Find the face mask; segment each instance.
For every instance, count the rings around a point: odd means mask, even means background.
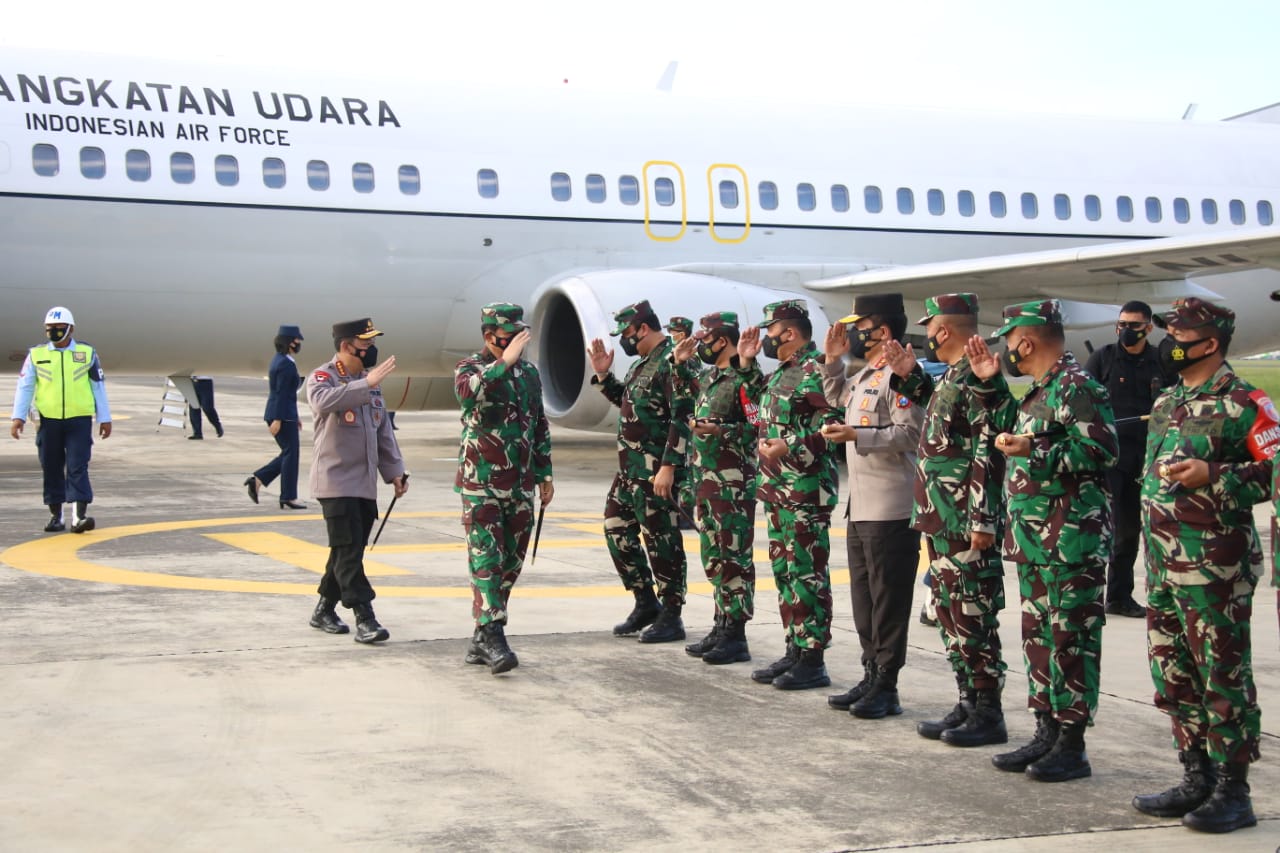
[[[699,344],[697,352],[700,360],[705,364],[712,365],[716,363],[718,359],[719,353],[713,349],[714,342],[703,342]]]
[[[514,336],[510,336],[503,338],[495,335],[493,341],[493,345],[502,352],[511,344]]]
[[[638,355],[638,348],[639,338],[634,334],[625,336],[620,339],[620,345],[623,351],[627,356],[632,357]]]
[[[1145,330],[1137,330],[1126,328],[1120,333],[1119,338],[1121,345],[1128,347],[1134,347],[1145,338],[1147,334]]]
[[[363,350],[356,349],[356,354],[359,358],[363,367],[368,370],[377,364],[378,353],[376,345],[371,344]]]
[[[1024,358],[1017,348],[1010,348],[1007,344],[1001,356],[1001,363],[1007,374],[1012,377],[1019,377],[1025,375],[1020,365]]]
[[[850,345],[850,354],[855,358],[865,360],[870,343],[879,343],[878,339],[874,341],[871,336],[872,330],[868,329],[866,330],[858,330],[855,338],[852,339]]]
[[[1199,356],[1191,356],[1187,354],[1189,349],[1211,338],[1207,337],[1195,340],[1181,342],[1168,335],[1161,342],[1158,348],[1158,353],[1162,365],[1168,372],[1180,372],[1209,357],[1213,353],[1206,353]]]
[[[292,353],[297,354],[301,352],[302,346],[301,342],[295,342],[290,345],[290,349]]]
[[[55,326],[46,328],[46,335],[51,342],[56,343],[60,342],[69,334],[69,327],[65,326]]]
[[[936,335],[927,337],[926,343],[925,358],[932,363],[940,363],[944,360],[937,354],[941,344]]]
[[[780,338],[766,335],[762,345],[763,354],[767,357],[775,359],[779,359],[779,351],[781,344]]]

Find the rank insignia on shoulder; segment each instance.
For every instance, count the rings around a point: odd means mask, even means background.
[[[354,410],[346,410],[343,414],[343,421],[349,424],[354,424],[356,420],[356,416]]]

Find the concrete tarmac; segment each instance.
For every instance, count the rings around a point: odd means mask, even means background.
[[[192,442],[173,428],[157,428],[163,379],[108,377],[116,432],[94,446],[95,531],[46,535],[33,431],[0,441],[0,704],[0,849],[29,851],[382,850],[769,850],[1128,851],[1276,850],[1280,842],[1280,754],[1273,714],[1280,713],[1280,646],[1271,587],[1260,585],[1254,622],[1254,667],[1264,716],[1263,757],[1250,775],[1259,827],[1218,838],[1135,812],[1132,796],[1162,790],[1181,777],[1166,718],[1152,707],[1143,621],[1112,616],[1105,629],[1101,707],[1087,739],[1093,778],[1050,785],[993,769],[989,757],[1030,739],[1012,567],[1002,635],[1010,665],[1005,701],[1012,746],[962,750],[917,737],[915,723],[945,714],[956,698],[937,632],[913,622],[908,662],[899,682],[905,714],[869,722],[827,709],[826,695],[849,687],[860,670],[849,604],[842,521],[833,532],[836,619],[828,663],[833,689],[788,693],[751,682],[748,672],[775,659],[784,647],[761,527],[757,532],[758,603],[749,631],[753,662],[714,668],[684,654],[683,643],[648,647],[610,634],[632,605],[613,572],[600,530],[600,512],[616,461],[612,436],[554,431],[556,489],[537,557],[514,590],[508,633],[521,665],[502,677],[462,661],[473,624],[453,478],[459,425],[453,413],[403,413],[397,434],[413,478],[370,558],[380,620],[392,631],[389,643],[367,647],[307,627],[326,553],[324,525],[306,487],[311,431],[304,429],[301,513],[278,510],[274,486],[255,507],[241,482],[277,451],[261,420],[265,380],[218,379],[216,393],[227,436]],[[691,594],[684,615],[692,641],[711,626],[712,600],[689,536]],[[15,376],[0,377],[0,409],[12,400]]]

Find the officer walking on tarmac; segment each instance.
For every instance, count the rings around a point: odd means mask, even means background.
[[[1118,449],[1114,420],[1105,389],[1066,350],[1059,301],[1043,300],[1005,307],[998,335],[1007,337],[1004,351],[997,360],[980,336],[974,335],[965,347],[981,393],[991,407],[1007,406],[1008,390],[998,391],[992,383],[1002,366],[1011,374],[1035,379],[1020,402],[1015,429],[996,436],[995,447],[1007,457],[1008,528],[1005,535],[1004,556],[1017,564],[1022,605],[1022,640],[1029,685],[1028,705],[1037,718],[1034,739],[1020,749],[992,757],[995,767],[1047,783],[1091,776],[1083,735],[1095,716],[1100,689],[1101,634],[1104,621],[1102,597],[1111,537],[1111,512],[1105,472],[1114,463]]]
[[[611,372],[615,352],[600,339],[594,339],[586,352],[595,373],[592,383],[620,410],[617,435],[619,465],[604,508],[604,532],[611,557],[624,586],[634,594],[636,605],[624,621],[613,628],[614,636],[626,636],[649,626],[638,638],[643,643],[673,642],[686,638],[681,615],[686,589],[686,558],[677,520],[676,470],[683,465],[687,451],[691,401],[687,396],[673,394],[671,345],[647,299],[622,308],[614,316],[621,347],[628,356],[639,356],[621,383]]]
[[[508,599],[521,571],[534,519],[533,493],[536,482],[542,507],[550,503],[553,495],[550,430],[544,411],[540,376],[535,366],[521,356],[531,337],[520,305],[493,302],[481,308],[481,330],[485,348],[457,363],[453,386],[461,407],[462,436],[455,490],[461,494],[476,628],[465,662],[488,665],[494,675],[516,668],[518,660],[505,638]]]
[[[355,640],[363,644],[388,640],[389,632],[378,623],[371,604],[376,595],[364,571],[363,554],[377,514],[377,477],[393,485],[396,498],[407,493],[407,476],[379,385],[396,368],[394,355],[379,364],[373,338],[382,335],[369,318],[335,324],[332,330],[336,354],[330,362],[312,371],[306,382],[306,395],[314,415],[314,443],[309,490],[320,502],[327,529],[330,553],[318,590],[320,597],[309,624],[334,635],[350,631],[335,611],[338,601],[355,612],[357,623]]]
[[[71,532],[81,533],[94,529],[95,520],[87,515],[87,508],[94,498],[88,473],[91,454],[93,420],[98,420],[100,437],[106,440],[112,433],[111,416],[105,389],[105,379],[95,348],[74,339],[74,318],[67,308],[59,306],[49,310],[45,318],[45,331],[49,342],[30,349],[20,372],[12,412],[11,435],[15,440],[20,438],[33,403],[41,418],[35,440],[43,473],[43,498],[52,516],[44,528],[47,533],[65,530],[63,503],[73,502]]]
[[[1262,570],[1262,554],[1251,508],[1270,495],[1277,414],[1269,398],[1236,375],[1225,360],[1234,329],[1234,312],[1197,297],[1181,299],[1156,320],[1169,333],[1158,348],[1163,365],[1181,381],[1158,398],[1152,412],[1143,471],[1142,516],[1147,546],[1148,648],[1157,708],[1168,714],[1184,775],[1182,783],[1161,793],[1134,797],[1133,806],[1141,812],[1162,817],[1181,817],[1184,827],[1221,834],[1256,824],[1247,780],[1250,763],[1259,760],[1260,712],[1251,667],[1251,617],[1254,590]]]

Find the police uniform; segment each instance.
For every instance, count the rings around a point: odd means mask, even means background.
[[[315,628],[321,607],[331,614],[337,600],[354,611],[359,622],[373,626],[372,639],[360,640],[365,643],[388,638],[386,630],[376,623],[371,604],[376,594],[364,571],[363,553],[377,515],[377,478],[389,483],[406,473],[380,388],[370,388],[365,378],[366,370],[351,375],[337,358],[311,372],[306,381],[306,395],[314,416],[314,440],[309,491],[320,502],[328,533],[330,553],[318,590],[321,600],[312,623]],[[351,338],[367,344],[381,334],[368,318],[333,325],[334,341]],[[358,624],[357,640],[363,635]]]
[[[40,413],[40,423],[35,439],[43,474],[43,499],[52,516],[45,528],[47,533],[64,530],[63,504],[69,501],[74,505],[71,531],[79,533],[94,529],[95,521],[86,515],[87,507],[94,499],[88,471],[91,456],[93,421],[106,426],[104,436],[110,432],[111,415],[105,389],[105,378],[95,349],[90,345],[73,339],[74,319],[68,308],[56,307],[47,312],[45,323],[51,342],[30,348],[19,375],[12,412],[14,422],[13,435],[17,437],[19,424],[25,423],[33,406]],[[65,326],[64,338],[54,338],[55,331]]]

